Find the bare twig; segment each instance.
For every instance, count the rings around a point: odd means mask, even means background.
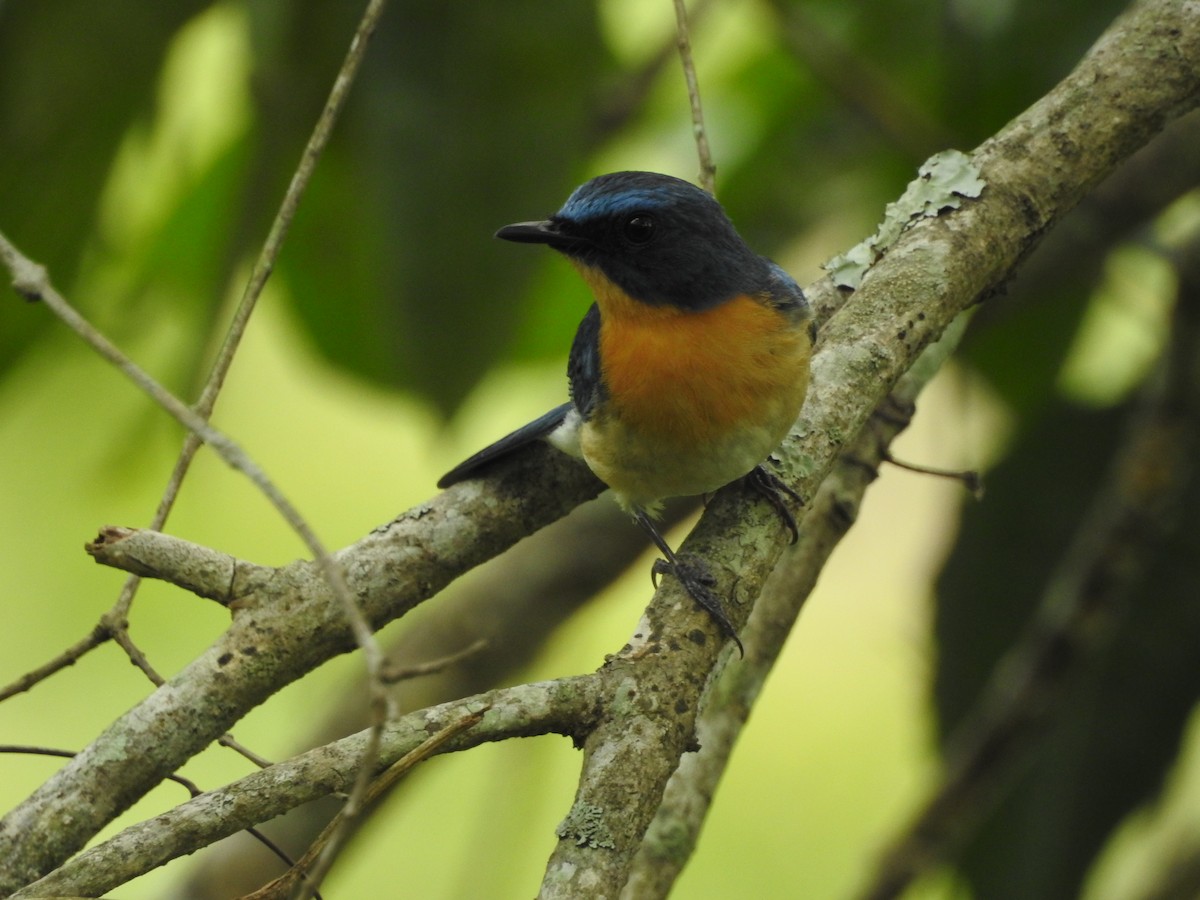
[[[687,10],[683,0],[674,0],[677,28],[677,46],[681,60],[688,91],[693,129],[699,160],[699,183],[709,194],[715,194],[715,167],[708,141],[698,83],[691,49]]]
[[[306,900],[322,881],[335,859],[329,848],[336,847],[335,839],[338,833],[346,828],[345,814],[344,810],[329,823],[304,854],[286,873],[241,900],[282,900],[286,898]],[[366,809],[376,803],[417,765],[437,753],[450,741],[481,721],[490,705],[467,712],[451,724],[441,729],[406,754],[383,773],[371,781],[363,804]]]
[[[900,459],[888,452],[881,460],[906,471],[960,482],[966,490],[970,492],[975,499],[982,499],[984,492],[984,482],[979,472],[974,470],[950,469],[915,463]]]
[[[467,646],[457,651],[427,662],[402,667],[393,665],[386,666],[382,677],[388,684],[442,672],[449,667],[478,654],[488,647],[487,639],[479,638]]]
[[[271,760],[254,751],[237,741],[232,733],[226,733],[217,739],[217,743],[232,750],[260,768],[266,768],[274,764]]]
[[[233,442],[206,425],[261,292],[274,268],[300,200],[336,122],[387,0],[371,0],[364,12],[322,112],[311,135],[250,276],[212,370],[194,410],[189,410],[145,374],[100,335],[56,293],[39,265],[13,259],[18,253],[8,240],[0,233],[0,251],[13,270],[15,287],[27,297],[42,299],[62,320],[190,430],[150,526],[157,530],[164,524],[202,440],[213,446],[227,463],[250,478],[268,498],[314,554],[334,592],[339,597],[363,653],[370,680],[374,742],[368,742],[367,752],[377,752],[379,733],[389,711],[389,698],[380,676],[384,656],[348,590],[340,572],[313,531],[267,477]],[[105,618],[106,629],[154,684],[161,685],[163,680],[128,636],[124,621],[140,580],[135,575],[126,582],[115,606]],[[352,817],[365,790],[373,756],[363,760],[361,785],[347,799],[346,813]],[[76,647],[85,652],[98,644],[99,628]],[[229,735],[226,746],[242,749]],[[256,763],[262,759],[255,754],[245,754]]]
[[[591,139],[594,144],[598,144],[619,131],[644,107],[646,98],[662,72],[678,54],[678,34],[672,34],[640,67],[621,78],[599,99],[591,130]],[[711,11],[716,0],[695,0],[687,16],[691,27],[702,21]]]
[[[197,414],[206,420],[210,417],[258,300],[274,268],[302,197],[336,124],[365,54],[369,38],[376,27],[387,0],[372,0],[364,13],[321,113],[306,145],[246,284],[209,375],[194,408]],[[192,429],[188,433],[149,528],[159,531],[166,523],[183,481],[202,442],[201,436]],[[110,618],[120,616],[123,620],[136,592],[141,577],[135,575],[128,579]],[[231,738],[225,743],[258,764],[262,758],[247,751]],[[131,659],[145,670],[132,655]]]
[[[369,4],[360,22],[348,52],[283,198],[270,230],[256,261],[205,384],[194,407],[196,414],[205,419],[209,418],[258,300],[274,267],[302,196],[333,131],[365,53],[368,40],[378,22],[386,0],[377,0]],[[135,574],[126,580],[116,602],[89,635],[45,665],[28,673],[0,691],[0,701],[28,689],[107,641],[116,638],[131,660],[156,685],[163,683],[145,656],[127,639],[126,619],[142,577]],[[196,431],[189,431],[148,528],[159,531],[165,525],[183,482],[202,440]],[[259,766],[266,760],[243,747],[227,735],[220,740]],[[25,279],[36,278],[37,271],[25,273]]]
[[[72,665],[89,652],[109,640],[111,635],[108,629],[102,624],[98,624],[83,638],[44,664],[26,673],[0,689],[0,702],[30,689],[43,680]]]
[[[27,298],[39,300],[101,356],[117,368],[160,407],[213,448],[225,463],[251,480],[302,539],[313,554],[336,595],[342,600],[349,620],[367,655],[378,669],[379,653],[368,649],[374,642],[369,628],[363,619],[346,587],[343,575],[309,525],[263,470],[229,437],[216,429],[139,367],[74,309],[49,281],[44,268],[26,257],[0,232],[0,255],[14,275],[14,287]]]
[[[145,654],[133,641],[126,627],[122,627],[112,632],[112,639],[121,647],[135,667],[143,673],[151,683],[158,687],[164,684],[165,680],[157,671],[149,661]]]

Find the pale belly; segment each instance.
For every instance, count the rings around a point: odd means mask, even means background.
[[[755,415],[735,428],[688,435],[681,440],[673,437],[682,431],[671,427],[667,413],[657,422],[630,423],[618,416],[600,416],[583,424],[579,434],[580,453],[593,471],[612,488],[623,506],[653,507],[664,498],[710,493],[748,473],[777,448],[798,417],[807,387],[807,368],[797,370],[795,379],[786,386],[772,386],[770,393],[757,398]]]

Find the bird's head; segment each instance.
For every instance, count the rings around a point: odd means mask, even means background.
[[[545,221],[519,223],[501,228],[495,235],[509,241],[548,244],[585,269],[597,270],[632,299],[654,306],[671,306],[694,311],[706,310],[738,295],[759,292],[770,277],[770,264],[747,247],[718,202],[705,191],[681,179],[656,173],[627,171],[598,176],[576,189],[559,211]]]

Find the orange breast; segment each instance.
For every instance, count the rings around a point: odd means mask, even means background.
[[[773,426],[767,419],[798,413],[798,403],[780,402],[786,396],[803,395],[807,382],[809,342],[806,326],[786,322],[780,312],[748,296],[739,296],[719,306],[695,313],[668,306],[653,306],[631,299],[595,270],[580,267],[596,297],[601,312],[600,353],[612,411],[629,428],[669,444],[698,444],[719,440],[740,427]]]

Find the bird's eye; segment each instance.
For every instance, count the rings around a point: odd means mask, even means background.
[[[636,244],[644,244],[652,238],[655,232],[656,223],[650,216],[643,214],[637,214],[626,220],[623,226],[624,237],[630,242]]]

